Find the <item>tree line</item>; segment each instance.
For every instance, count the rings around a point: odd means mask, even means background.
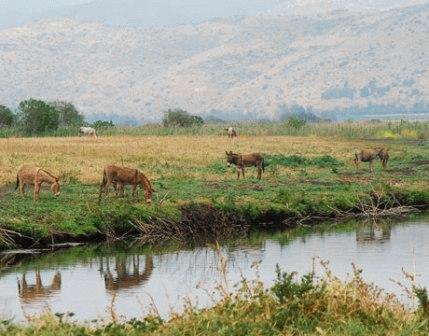
[[[48,102],[31,98],[27,100],[21,101],[15,111],[4,105],[0,105],[0,128],[9,127],[14,127],[20,129],[25,135],[35,135],[57,130],[60,128],[77,127],[90,124],[84,122],[84,117],[71,102],[61,101]],[[112,122],[98,120],[89,126],[99,128],[105,128],[115,126]]]
[[[25,135],[35,135],[55,131],[61,128],[77,127],[85,125],[94,127],[98,129],[103,128],[109,128],[115,126],[112,121],[106,121],[98,120],[91,124],[85,123],[84,117],[71,102],[60,101],[48,102],[31,98],[20,102],[16,110],[14,111],[6,106],[0,104],[0,128],[13,127],[20,129]],[[162,122],[165,127],[183,127],[198,126],[204,124],[204,120],[199,116],[189,114],[187,111],[180,109],[168,109],[164,114]]]

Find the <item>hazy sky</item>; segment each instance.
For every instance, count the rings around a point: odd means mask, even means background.
[[[260,12],[267,12],[271,10],[285,14],[307,14],[311,12],[328,11],[342,8],[351,9],[379,9],[413,4],[426,0],[0,0],[0,28],[18,26],[30,23],[36,20],[54,20],[68,18],[78,20],[102,22],[111,25],[147,27],[152,26],[160,26],[184,23],[196,23],[216,17],[222,17],[240,15],[254,15]]]

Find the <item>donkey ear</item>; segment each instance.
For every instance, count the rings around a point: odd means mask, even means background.
[[[230,154],[228,152],[228,151],[225,151],[226,155]]]
[[[55,181],[58,182],[59,182],[59,178],[55,178]]]

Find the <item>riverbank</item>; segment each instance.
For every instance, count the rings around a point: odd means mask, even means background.
[[[258,280],[250,282],[243,279],[234,292],[230,290],[227,283],[220,283],[218,290],[222,298],[213,307],[206,309],[196,309],[190,304],[183,313],[174,315],[169,320],[164,320],[154,312],[142,320],[134,319],[127,322],[121,322],[116,314],[113,300],[110,309],[111,322],[102,322],[90,325],[73,321],[72,315],[45,315],[41,317],[28,317],[28,324],[21,325],[6,321],[0,322],[0,335],[69,335],[73,334],[90,335],[277,335],[427,335],[429,331],[429,313],[426,288],[410,287],[419,305],[417,309],[404,307],[393,295],[387,295],[373,284],[368,284],[362,279],[360,270],[355,269],[351,280],[344,282],[335,277],[327,270],[325,277],[319,278],[311,273],[299,278],[293,273],[285,273],[277,268],[277,278],[273,286],[267,289]]]
[[[175,240],[215,240],[245,233],[253,229],[275,227],[293,227],[306,221],[339,218],[407,205],[422,209],[428,207],[429,201],[429,145],[426,141],[388,140],[381,141],[335,138],[272,136],[242,136],[232,141],[223,136],[187,136],[105,137],[96,139],[82,138],[18,138],[0,139],[1,148],[0,207],[1,244],[3,248],[41,246],[66,241],[115,240],[138,235],[147,241]],[[111,197],[103,199],[101,205],[97,204],[97,194],[103,165],[114,163],[140,168],[151,180],[156,191],[152,205],[147,207],[141,199]],[[14,191],[15,174],[19,166],[25,163],[32,163],[45,167],[59,176],[62,183],[62,195],[57,199],[47,190],[43,192],[40,202],[34,203],[29,195],[23,198]],[[237,181],[234,169],[226,167],[225,150],[240,152],[262,152],[266,158],[267,167],[261,181],[256,180],[254,168],[248,168],[246,178]],[[355,148],[370,148],[376,146],[389,146],[391,159],[387,170],[382,170],[380,162],[374,162],[375,170],[372,174],[365,163],[358,170],[351,164]]]

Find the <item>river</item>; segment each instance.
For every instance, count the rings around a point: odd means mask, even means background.
[[[137,246],[109,246],[105,244],[80,246],[54,252],[34,254],[30,255],[5,253],[0,254],[0,261],[3,265],[0,275],[0,318],[13,318],[17,321],[23,321],[26,315],[38,314],[45,311],[57,313],[74,312],[74,320],[89,321],[111,318],[110,309],[112,302],[117,316],[126,319],[142,317],[155,308],[164,318],[173,311],[180,312],[186,301],[200,307],[210,306],[219,296],[215,288],[221,281],[220,258],[227,260],[225,273],[230,289],[244,277],[249,280],[258,278],[268,286],[274,282],[277,263],[283,271],[295,271],[302,275],[315,267],[319,274],[323,273],[320,260],[329,261],[329,267],[333,274],[345,279],[350,275],[353,263],[362,270],[365,280],[375,283],[387,291],[397,294],[403,302],[407,301],[401,289],[392,279],[407,283],[401,268],[418,273],[417,281],[420,285],[429,287],[429,215],[425,214],[399,221],[385,221],[375,224],[352,222],[341,224],[323,224],[313,228],[304,228],[282,232],[262,233],[253,233],[249,237],[221,244],[219,251],[213,246],[184,247],[171,244],[161,247]]]

